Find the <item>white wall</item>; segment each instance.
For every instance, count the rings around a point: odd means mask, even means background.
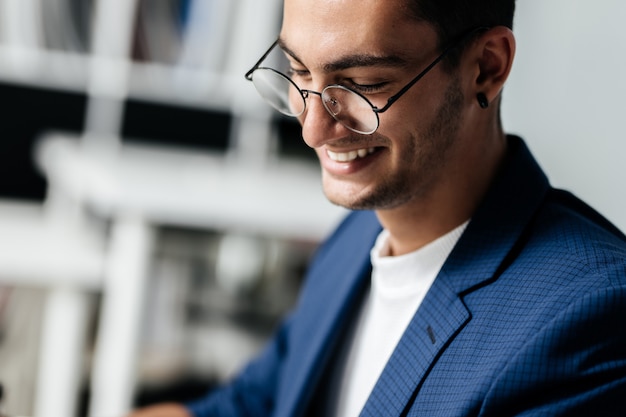
[[[554,185],[574,192],[601,212],[622,229],[626,230],[626,32],[626,3],[622,0],[518,0],[515,31],[518,44],[517,56],[512,75],[504,93],[503,114],[505,129],[509,132],[519,134],[525,138]]]

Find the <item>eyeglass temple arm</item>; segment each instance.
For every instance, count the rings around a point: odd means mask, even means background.
[[[373,110],[377,113],[381,113],[385,111],[414,85],[420,80],[436,65],[444,58],[451,49],[452,48],[448,48],[420,73],[397,93],[389,98],[387,102],[384,107],[380,108],[376,108]]]
[[[430,64],[420,73],[397,93],[390,97],[384,107],[380,108],[373,107],[374,112],[381,113],[385,111],[396,101],[414,85],[420,80],[435,66],[446,57],[449,53],[471,37],[477,32],[491,29],[487,26],[481,26],[473,29],[461,37],[458,41],[453,43],[449,46]]]
[[[252,81],[252,74],[255,70],[259,68],[260,65],[277,45],[278,43],[278,39],[274,41],[270,47],[261,57],[249,71],[245,74],[245,78],[249,81]]]

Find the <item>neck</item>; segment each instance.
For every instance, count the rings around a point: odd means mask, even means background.
[[[446,178],[442,178],[424,195],[416,196],[409,202],[399,207],[377,210],[377,215],[382,225],[390,234],[389,242],[391,255],[400,255],[415,251],[447,233],[471,218],[487,191],[498,170],[506,151],[506,139],[501,131],[490,140],[483,142],[483,146],[473,145],[459,148],[449,161],[449,166],[456,168],[446,171]]]

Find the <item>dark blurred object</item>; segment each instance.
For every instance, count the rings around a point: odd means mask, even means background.
[[[302,131],[300,125],[295,119],[279,116],[277,116],[274,120],[278,136],[278,152],[280,156],[300,158],[313,161],[318,161],[315,152],[306,144],[302,138]]]
[[[125,105],[121,133],[125,141],[187,147],[195,149],[216,150],[226,150],[228,146],[232,120],[230,113],[170,104],[151,102],[135,99],[127,99]]]
[[[0,113],[2,117],[2,138],[0,142],[0,197],[5,197],[39,201],[43,200],[46,189],[46,182],[36,169],[33,162],[33,144],[40,135],[48,130],[62,130],[78,132],[83,130],[87,97],[82,93],[14,84],[0,83]]]
[[[5,417],[5,415],[3,411],[3,401],[4,389],[2,384],[0,382],[0,417]]]
[[[218,385],[216,381],[211,381],[190,376],[176,381],[172,381],[168,384],[164,384],[160,386],[143,386],[136,392],[134,404],[138,407],[143,407],[164,402],[172,402],[185,403],[196,399],[207,394],[210,390],[214,389]]]

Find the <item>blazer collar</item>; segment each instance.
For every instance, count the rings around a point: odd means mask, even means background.
[[[508,152],[500,172],[466,230],[449,257],[401,339],[373,390],[361,414],[362,417],[395,417],[405,414],[410,407],[423,381],[441,353],[454,337],[471,318],[461,298],[465,293],[478,289],[497,278],[500,269],[506,264],[508,255],[514,252],[515,245],[542,202],[549,188],[547,179],[520,138],[509,137]]]
[[[445,281],[460,295],[497,277],[499,270],[506,266],[509,255],[513,253],[515,246],[545,199],[550,187],[547,178],[522,140],[514,136],[509,136],[507,156],[498,175],[455,248],[442,268],[439,279]]]

